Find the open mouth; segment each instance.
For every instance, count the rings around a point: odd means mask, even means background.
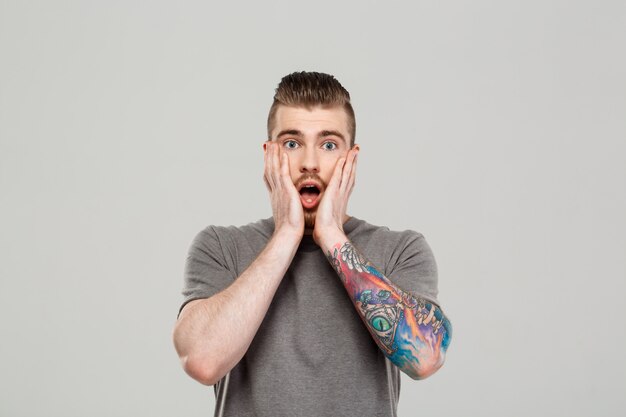
[[[299,192],[301,197],[302,204],[306,208],[312,208],[316,206],[319,200],[321,193],[320,187],[314,183],[305,183],[300,186]]]

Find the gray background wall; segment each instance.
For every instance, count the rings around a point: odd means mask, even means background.
[[[440,298],[456,329],[445,368],[420,383],[403,379],[400,416],[623,416],[626,387],[625,335],[626,173],[626,4],[621,1],[423,1],[283,2],[0,1],[0,416],[212,416],[214,391],[193,381],[181,370],[170,338],[179,305],[184,259],[193,235],[208,224],[241,224],[272,215],[261,173],[266,114],[277,82],[288,72],[306,69],[334,73],[352,93],[362,153],[349,213],[379,225],[422,231],[433,249],[440,269]]]

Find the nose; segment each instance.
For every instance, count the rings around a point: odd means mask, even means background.
[[[319,173],[319,163],[317,155],[314,149],[310,148],[305,151],[304,156],[301,162],[300,173]]]

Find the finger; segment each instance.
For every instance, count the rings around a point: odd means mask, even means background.
[[[280,150],[277,143],[273,143],[273,148],[272,173],[275,183],[277,186],[281,186],[280,173]]]
[[[276,189],[277,187],[275,176],[273,172],[275,153],[274,154],[275,143],[269,143],[267,147],[267,155],[266,172],[266,176],[272,190]]]
[[[268,167],[269,161],[269,153],[267,148],[267,144],[264,144],[264,164],[263,179],[266,186],[268,190],[271,194],[272,188],[272,187],[271,183],[269,179],[269,171]]]
[[[290,188],[289,185],[293,186],[291,179],[290,173],[289,160],[288,156],[284,151],[281,155],[280,176],[283,184],[286,188]]]
[[[357,152],[353,150],[350,150],[346,158],[346,163],[342,173],[341,183],[340,190],[345,193],[349,188],[349,181],[353,167],[354,163],[355,155],[356,157]]]
[[[345,163],[346,158],[342,157],[342,158],[338,159],[335,166],[330,182],[329,180],[328,188],[331,188],[331,186],[339,188],[341,178],[341,174]]]
[[[354,187],[355,182],[356,170],[358,159],[358,151],[355,156],[350,175],[348,182],[347,191],[348,189],[348,195],[350,195],[351,194]]]
[[[346,162],[341,173],[341,184],[339,188],[342,192],[344,192],[348,183],[348,178],[350,178],[350,171],[352,168],[352,163],[354,159],[354,153],[351,149],[346,156]]]
[[[267,188],[271,191],[271,189],[270,185],[268,181],[268,168],[267,170],[268,162],[268,156],[267,143],[266,141],[263,145],[264,157],[263,179],[265,183]]]

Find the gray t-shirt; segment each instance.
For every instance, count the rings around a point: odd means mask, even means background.
[[[266,315],[248,350],[240,362],[215,386],[216,404],[215,416],[266,416],[270,417],[321,416],[395,416],[400,392],[400,371],[383,354],[364,325],[340,280],[323,253],[310,236],[305,235],[292,262],[279,286]],[[210,226],[199,232],[192,243],[186,260],[183,291],[184,301],[179,311],[191,300],[210,297],[229,286],[253,261],[266,245],[274,230],[273,217],[238,227]],[[344,231],[354,246],[394,283],[404,290],[437,302],[437,266],[431,250],[422,234],[409,230],[397,232],[351,217],[344,225]]]

